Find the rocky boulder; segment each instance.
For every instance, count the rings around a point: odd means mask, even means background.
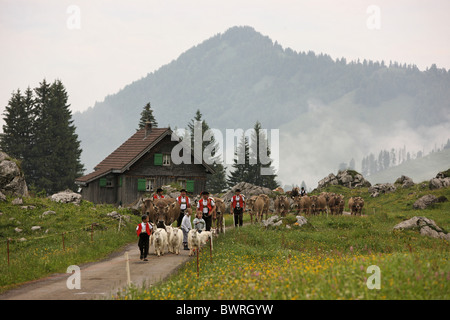
[[[175,198],[177,198],[182,193],[175,188],[170,185],[164,185],[160,188],[164,190],[163,191],[166,197]]]
[[[393,230],[397,230],[399,231],[407,229],[418,229],[421,235],[427,236],[435,238],[444,239],[450,242],[450,234],[446,232],[438,226],[436,224],[434,220],[429,219],[425,217],[416,216],[408,220],[402,222],[394,226]]]
[[[22,171],[16,161],[10,157],[4,152],[0,151],[0,193],[6,195],[12,195],[22,197],[28,197],[28,190],[24,175]]]
[[[54,194],[50,197],[51,200],[56,202],[67,203],[72,203],[78,205],[80,204],[82,198],[80,194],[76,193],[71,190],[67,189],[67,190]]]
[[[107,213],[108,218],[109,217],[118,220],[120,220],[122,224],[125,224],[125,222],[130,222],[131,220],[130,216],[121,214],[116,211],[111,211],[113,212]]]
[[[221,197],[227,205],[230,202],[231,198],[235,195],[235,191],[236,189],[240,189],[242,194],[248,199],[252,196],[255,195],[265,194],[268,195],[272,194],[273,192],[271,189],[259,186],[254,185],[250,183],[245,182],[241,182],[239,183],[233,187]]]
[[[450,178],[432,178],[429,183],[429,187],[431,190],[436,189],[438,189],[450,186]]]
[[[438,198],[436,196],[429,194],[430,195],[426,195],[420,198],[413,204],[413,208],[416,209],[425,209],[434,204],[438,202]]]
[[[263,226],[267,228],[268,227],[276,227],[282,225],[282,218],[277,215],[273,215],[266,220],[262,220],[262,222]]]
[[[394,192],[396,191],[396,187],[393,184],[387,183],[383,184],[377,184],[373,186],[369,187],[368,192],[369,192],[371,197],[377,197],[381,194],[384,194]]]
[[[296,223],[298,226],[302,226],[307,224],[308,223],[307,219],[303,216],[296,216]]]
[[[414,183],[412,179],[406,176],[402,175],[401,177],[396,180],[394,184],[400,184],[402,188],[408,188],[414,186]]]
[[[365,187],[369,187],[371,186],[370,182],[365,179],[361,174],[353,170],[346,170],[340,171],[336,176],[332,173],[323,179],[319,181],[318,186],[318,190],[332,185],[340,185],[351,188]]]
[[[450,186],[450,168],[449,170],[440,172],[436,175],[436,177],[430,180],[429,184],[429,188],[433,190],[434,189],[438,189]]]

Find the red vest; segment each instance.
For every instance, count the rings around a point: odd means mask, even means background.
[[[156,199],[160,199],[165,198],[164,195],[159,196],[158,194],[154,194],[153,198]]]
[[[235,208],[236,206],[236,196],[235,194],[232,198],[232,207]],[[243,208],[243,197],[242,195],[238,196],[240,197],[239,200],[239,204],[240,208]]]
[[[203,204],[204,200],[203,198],[199,200],[199,209],[203,214],[203,209],[204,205]],[[208,198],[207,201],[207,206],[210,212],[212,210],[211,199],[212,198]]]
[[[177,197],[177,200],[180,205],[181,205],[182,196],[178,196],[180,197]],[[187,207],[190,203],[190,201],[188,197],[187,196],[185,197],[186,201],[186,202]]]
[[[138,226],[137,233],[138,237],[142,231],[142,224],[141,222]],[[149,223],[146,223],[146,231],[149,236],[151,233]]]

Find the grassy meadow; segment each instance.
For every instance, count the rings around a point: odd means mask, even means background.
[[[124,209],[118,209],[109,205],[94,205],[90,202],[82,201],[80,205],[56,203],[46,198],[32,197],[34,198],[24,198],[22,205],[11,205],[11,199],[0,204],[0,293],[12,288],[18,284],[47,276],[54,273],[66,272],[68,266],[96,261],[119,249],[128,243],[136,241],[135,227],[140,221],[139,217],[131,215],[129,211]],[[121,214],[130,216],[131,221],[124,226],[123,222],[119,232],[119,221],[106,215],[114,210]],[[31,231],[32,226],[41,226],[40,230]],[[10,239],[9,244],[9,266],[7,256],[8,238]],[[54,213],[43,215],[45,211],[53,211]],[[22,229],[21,233],[15,232],[16,228]],[[27,241],[20,241],[23,237]]]
[[[378,299],[450,299],[450,244],[445,240],[424,237],[414,230],[397,232],[391,231],[394,225],[412,216],[425,216],[434,220],[444,230],[450,230],[450,202],[437,204],[427,210],[414,210],[411,205],[421,196],[429,193],[450,198],[450,188],[431,191],[426,187],[419,184],[407,189],[398,188],[396,192],[371,199],[366,188],[351,190],[337,186],[327,190],[344,194],[347,198],[358,195],[363,196],[366,202],[363,216],[309,216],[307,225],[300,227],[295,225],[295,214],[289,214],[280,227],[265,229],[258,225],[247,225],[242,228],[229,230],[214,241],[213,262],[210,261],[209,247],[205,246],[199,257],[200,272],[198,279],[196,259],[192,259],[170,278],[153,286],[140,288],[132,287],[118,293],[115,299],[147,299],[151,300],[184,299],[190,300],[203,299]],[[369,289],[366,284],[372,273],[367,272],[368,266],[377,265],[381,273],[380,289]],[[227,214],[227,225],[231,225],[232,218]]]

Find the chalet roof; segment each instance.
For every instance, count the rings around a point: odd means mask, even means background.
[[[120,146],[96,166],[93,172],[87,175],[80,177],[74,181],[78,184],[85,184],[97,179],[110,173],[122,173],[127,170],[153,147],[165,137],[172,134],[172,130],[169,128],[152,128],[146,137],[146,129],[144,128],[139,130]],[[214,170],[203,161],[203,166],[210,172],[214,172]]]

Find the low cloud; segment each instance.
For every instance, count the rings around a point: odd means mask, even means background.
[[[300,185],[303,180],[311,190],[316,188],[318,181],[331,173],[337,173],[339,164],[343,162],[348,163],[353,158],[356,164],[356,170],[361,171],[361,159],[373,152],[377,158],[379,151],[404,148],[408,151],[413,152],[424,151],[426,155],[436,147],[440,148],[450,137],[450,121],[431,127],[420,126],[414,130],[406,121],[394,121],[386,114],[384,124],[372,123],[370,116],[363,122],[362,115],[355,110],[348,110],[332,107],[315,102],[310,102],[308,112],[300,116],[287,125],[280,127],[280,163],[278,178],[283,184],[295,184]]]

